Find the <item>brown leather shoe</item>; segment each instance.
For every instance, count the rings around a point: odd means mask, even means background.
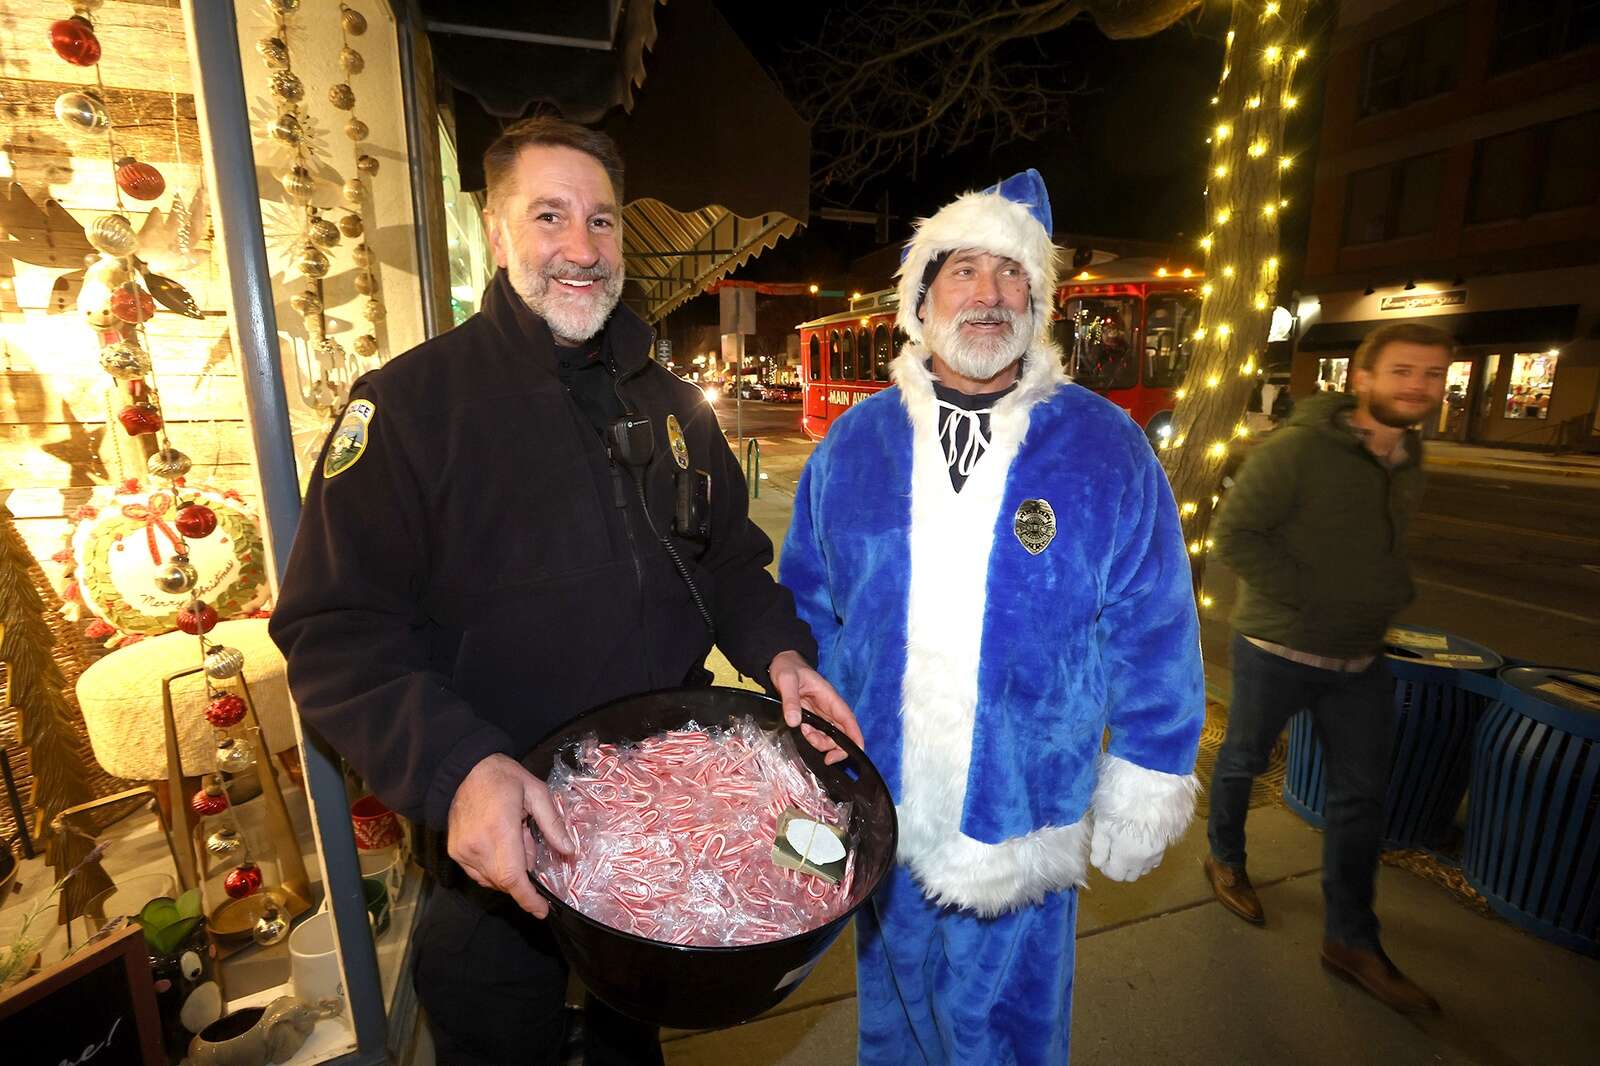
[[[1402,974],[1382,950],[1352,948],[1331,940],[1324,940],[1321,957],[1323,966],[1331,972],[1362,987],[1377,999],[1398,1012],[1407,1014],[1440,1012],[1440,1005],[1434,998]]]
[[[1225,865],[1207,853],[1203,860],[1203,866],[1217,899],[1226,908],[1248,922],[1257,925],[1263,925],[1265,921],[1264,910],[1244,868]]]

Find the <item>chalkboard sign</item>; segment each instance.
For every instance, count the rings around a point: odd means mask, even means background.
[[[164,1063],[154,988],[142,929],[132,925],[0,994],[0,1043],[7,1066],[141,1066]]]

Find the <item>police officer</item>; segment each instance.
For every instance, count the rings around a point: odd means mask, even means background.
[[[313,477],[270,632],[288,658],[289,683],[303,717],[353,764],[380,799],[431,834],[446,831],[448,857],[437,862],[439,884],[417,933],[415,980],[442,1062],[557,1062],[565,1036],[566,965],[542,921],[548,907],[527,879],[533,843],[525,818],[559,851],[573,845],[544,787],[516,761],[541,737],[587,708],[628,694],[710,680],[703,664],[714,640],[741,672],[769,681],[795,726],[803,704],[860,739],[851,711],[811,666],[817,650],[788,593],[768,575],[772,544],[748,518],[741,471],[700,391],[651,361],[651,329],[618,301],[624,282],[620,226],[621,162],[609,137],[556,119],[534,118],[510,126],[485,153],[486,223],[498,270],[478,315],[360,379]],[[655,1031],[590,1000],[586,1014],[586,1062],[661,1062]],[[813,745],[832,747],[821,734],[805,730]]]

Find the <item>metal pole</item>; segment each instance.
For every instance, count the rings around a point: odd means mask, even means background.
[[[432,200],[442,196],[442,182],[434,179],[440,169],[439,152],[434,132],[425,126],[425,120],[432,113],[421,98],[417,71],[416,26],[419,21],[416,0],[402,0],[394,5],[399,55],[403,107],[408,145],[408,161],[419,285],[422,292],[423,325],[427,337],[437,336],[453,323],[441,320],[438,298],[440,291],[430,235],[430,208]],[[432,146],[432,159],[426,158],[425,149]]]
[[[191,67],[197,84],[194,99],[206,149],[212,211],[217,230],[214,246],[224,255],[232,300],[231,321],[255,452],[265,523],[265,539],[274,589],[279,583],[298,521],[301,503],[267,259],[233,0],[192,0],[184,5]],[[335,920],[349,1006],[362,1060],[385,1058],[386,1022],[375,946],[370,935],[351,822],[346,813],[343,777],[331,753],[323,743],[302,744],[307,792],[315,818],[322,853],[324,886]]]

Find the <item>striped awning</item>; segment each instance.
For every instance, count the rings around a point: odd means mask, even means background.
[[[623,239],[629,283],[623,300],[648,322],[656,322],[740,266],[795,232],[802,223],[785,214],[775,212],[745,219],[722,207],[711,206],[688,212],[679,211],[653,198],[628,202],[623,211]]]

